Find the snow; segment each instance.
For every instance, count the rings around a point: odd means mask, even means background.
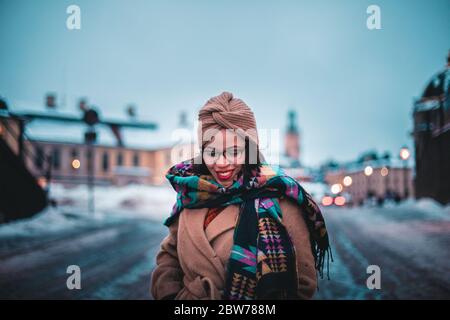
[[[67,143],[84,144],[84,134],[87,129],[87,125],[80,121],[79,123],[37,119],[35,119],[26,126],[26,134],[29,139],[40,141]],[[122,127],[121,132],[122,141],[127,147],[132,148],[150,150],[165,148],[172,146],[175,142],[158,130]],[[96,144],[100,146],[107,146],[112,147],[117,146],[117,140],[109,126],[101,123],[94,126],[97,133],[97,139]]]
[[[450,203],[446,206],[441,205],[440,203],[430,198],[422,198],[418,200],[414,199],[409,199],[405,201],[398,204],[389,204],[384,207],[386,208],[394,210],[397,218],[407,219],[410,220],[414,219],[427,220],[439,220],[450,221]]]
[[[60,184],[52,184],[50,190],[51,197],[57,201],[58,207],[48,207],[42,212],[28,219],[16,221],[0,225],[0,237],[16,235],[29,236],[49,232],[56,232],[83,226],[87,226],[97,223],[107,223],[124,219],[149,219],[161,224],[169,215],[176,198],[175,192],[169,185],[159,186],[140,185],[116,186],[96,186],[94,190],[95,204],[95,214],[90,213],[88,209],[88,186],[82,185],[68,188]],[[340,219],[361,220],[366,225],[371,225],[396,221],[412,220],[433,221],[439,220],[450,221],[450,205],[444,206],[431,199],[423,199],[417,200],[411,199],[399,204],[388,204],[383,208],[366,206],[366,207],[345,208],[333,211],[332,215],[338,215]],[[320,194],[323,186],[310,183],[303,183],[305,189],[314,194]]]
[[[176,197],[175,191],[169,186],[130,185],[122,187],[112,186],[96,186],[94,190],[95,202],[95,214],[90,213],[88,209],[88,191],[87,186],[83,185],[67,188],[60,184],[52,184],[50,190],[50,196],[60,204],[56,207],[49,207],[40,213],[30,218],[0,225],[0,237],[17,236],[34,236],[45,233],[52,233],[70,230],[80,227],[87,227],[97,224],[113,223],[125,219],[148,219],[160,224],[168,217]]]
[[[135,217],[155,219],[161,221],[168,216],[176,197],[175,191],[170,186],[152,186],[146,185],[133,184],[125,186],[96,186],[94,190],[95,202],[96,211],[103,213],[108,212],[112,212],[128,217]],[[87,211],[88,195],[88,190],[86,186],[82,185],[71,188],[66,188],[60,184],[51,186],[51,197],[62,202],[71,203],[75,206],[81,207],[85,206]]]
[[[6,274],[12,270],[22,276],[31,271],[46,275],[61,269],[59,265],[81,261],[89,274],[109,273],[108,281],[98,280],[102,284],[97,291],[83,293],[88,296],[101,299],[133,296],[135,286],[148,280],[149,267],[153,265],[162,237],[168,232],[162,222],[169,215],[176,196],[175,191],[169,186],[130,185],[126,186],[95,186],[95,214],[88,213],[88,188],[83,185],[68,188],[55,183],[51,187],[51,196],[60,204],[56,207],[50,207],[31,218],[0,225],[0,252],[5,258],[0,265],[0,273]],[[330,265],[331,281],[321,279],[314,299],[380,299],[446,296],[442,293],[449,283],[448,277],[440,280],[439,276],[448,274],[448,262],[450,258],[448,250],[450,223],[450,205],[443,206],[431,199],[409,200],[399,204],[388,204],[383,207],[365,205],[361,207],[324,207],[323,211],[329,232],[335,262]],[[366,286],[367,265],[378,264],[383,271],[383,291],[368,290]],[[303,183],[303,185],[310,193],[322,190],[320,185]],[[21,281],[22,290],[29,295],[30,286]],[[115,268],[119,265],[130,265],[126,272]],[[108,268],[102,269],[103,264],[109,262]],[[148,296],[145,287],[142,296]],[[122,251],[118,253],[115,247],[120,247]],[[106,257],[97,253],[105,252]]]
[[[361,207],[324,207],[323,212],[328,228],[334,261],[330,266],[331,282],[325,279],[319,281],[319,290],[314,299],[439,299],[448,297],[449,278],[445,276],[448,272],[450,258],[448,249],[450,230],[450,205],[444,206],[431,199],[410,199],[398,205],[391,203],[382,207],[366,205]],[[382,290],[369,290],[366,286],[367,275],[366,268],[370,265],[378,265],[382,271]]]

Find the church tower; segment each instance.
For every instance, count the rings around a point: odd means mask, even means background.
[[[294,163],[300,164],[300,135],[299,130],[297,124],[296,113],[293,109],[288,112],[288,125],[287,130],[285,136],[285,156],[289,158]]]

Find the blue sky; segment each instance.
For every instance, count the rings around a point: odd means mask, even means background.
[[[49,91],[57,92],[59,97],[66,96],[64,110],[73,110],[79,97],[86,96],[91,103],[99,107],[103,116],[124,117],[124,107],[129,103],[137,104],[140,118],[158,122],[163,135],[170,135],[178,120],[179,111],[185,110],[192,121],[196,118],[196,112],[210,97],[227,90],[246,101],[255,112],[259,128],[286,128],[287,112],[291,108],[297,111],[302,137],[302,161],[308,165],[316,165],[328,159],[352,160],[365,150],[389,151],[396,154],[403,144],[413,145],[409,132],[412,128],[412,101],[420,95],[431,76],[443,68],[450,45],[450,1],[363,1],[164,1],[42,0],[38,1],[0,0],[0,95],[6,97],[10,105],[22,107],[43,105],[43,95]],[[76,3],[81,9],[81,30],[67,30],[66,25],[66,7]],[[375,4],[381,8],[381,30],[367,30],[367,6]]]

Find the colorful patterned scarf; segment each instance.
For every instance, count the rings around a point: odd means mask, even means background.
[[[325,256],[329,257],[331,252],[324,220],[319,208],[310,196],[296,180],[284,174],[282,169],[263,164],[246,178],[241,174],[228,189],[217,183],[211,175],[199,175],[194,173],[192,159],[180,163],[170,168],[166,176],[177,193],[177,200],[173,207],[171,215],[164,223],[168,227],[184,208],[209,208],[239,203],[241,209],[234,233],[234,240],[227,268],[227,274],[223,298],[232,300],[273,299],[297,299],[297,271],[295,250],[290,237],[282,221],[282,213],[279,204],[279,198],[289,198],[301,207],[310,234],[311,246],[316,268],[322,278]]]

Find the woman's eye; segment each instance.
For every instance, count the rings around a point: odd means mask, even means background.
[[[206,154],[211,157],[214,157],[216,153],[214,149],[208,149],[207,151],[206,149]]]
[[[238,149],[233,149],[235,150],[231,150],[227,151],[227,155],[230,156],[234,157],[238,157],[242,154],[242,150]]]

